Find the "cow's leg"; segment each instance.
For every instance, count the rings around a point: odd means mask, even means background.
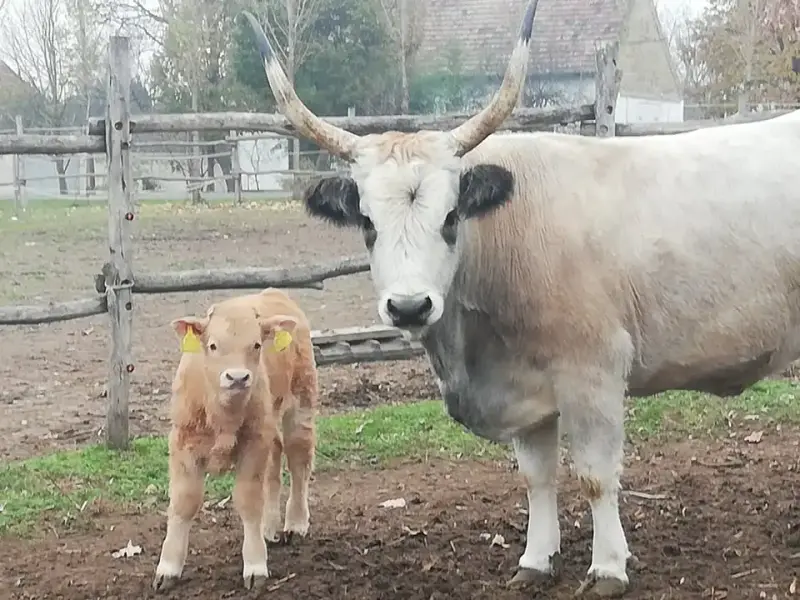
[[[198,466],[191,452],[171,450],[169,457],[169,504],[167,514],[167,531],[162,546],[160,558],[152,585],[155,591],[162,591],[170,588],[181,577],[188,551],[189,535],[193,519],[201,507],[203,496],[203,472]]]
[[[282,466],[283,446],[279,432],[275,429],[272,441],[269,446],[269,452],[264,483],[264,502],[262,518],[262,534],[267,542],[278,542],[281,525],[281,511],[280,498],[282,487]]]
[[[269,576],[267,562],[267,548],[262,529],[262,521],[264,506],[264,490],[270,440],[258,438],[241,447],[241,454],[237,466],[235,482],[232,496],[235,509],[239,515],[243,526],[243,542],[242,549],[244,586],[249,589],[263,585]]]
[[[558,420],[555,419],[523,437],[514,440],[514,447],[520,471],[524,479],[527,490],[528,510],[527,538],[524,553],[520,558],[518,571],[508,585],[514,587],[523,587],[528,584],[557,577],[559,573],[560,557],[560,533],[557,510],[556,474],[558,461]]]
[[[310,514],[308,502],[308,492],[315,451],[315,427],[313,410],[306,406],[298,405],[289,407],[283,418],[283,426],[287,466],[291,477],[289,494],[286,505],[284,532],[287,542],[296,533],[301,536],[305,536],[309,530]]]
[[[627,588],[629,582],[626,570],[626,562],[631,557],[619,513],[618,498],[623,457],[624,427],[623,386],[611,383],[589,387],[581,383],[578,389],[573,388],[559,398],[562,419],[568,435],[571,453],[582,492],[590,502],[593,522],[592,562],[586,579],[579,588],[579,593],[591,591],[595,595],[603,597],[621,596]],[[590,378],[584,376],[584,382]]]

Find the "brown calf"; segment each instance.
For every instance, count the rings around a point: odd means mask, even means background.
[[[173,380],[171,431],[169,437],[169,504],[166,535],[153,583],[154,590],[165,590],[180,578],[187,556],[189,530],[203,500],[203,479],[206,472],[216,474],[232,469],[236,472],[232,503],[242,520],[244,539],[242,548],[244,585],[247,589],[263,584],[268,577],[266,540],[278,540],[280,528],[281,458],[286,453],[291,484],[283,530],[287,538],[295,533],[305,536],[309,527],[308,487],[314,459],[317,377],[309,324],[301,310],[283,291],[268,289],[260,293],[235,297],[213,305],[204,317],[184,317],[171,324],[182,340],[183,353]],[[278,431],[278,420],[282,423],[283,435]]]

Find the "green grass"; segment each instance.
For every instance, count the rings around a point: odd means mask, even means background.
[[[96,446],[12,463],[0,468],[0,534],[25,535],[36,522],[58,520],[65,524],[78,517],[86,505],[98,500],[129,506],[164,504],[167,499],[167,441],[159,436],[136,439],[129,451],[118,453]],[[426,401],[319,418],[318,426],[317,472],[345,468],[380,468],[399,460],[426,460],[432,458],[496,459],[508,456],[508,448],[486,442],[465,431],[447,417],[441,401]],[[749,423],[755,430],[776,423],[800,424],[800,386],[786,380],[762,381],[740,397],[726,400],[695,393],[673,392],[629,402],[627,430],[630,439],[638,441],[679,437],[713,435],[727,430],[729,423]],[[222,499],[230,493],[232,482],[230,475],[207,479],[207,499]]]

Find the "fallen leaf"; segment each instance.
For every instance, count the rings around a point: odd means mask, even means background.
[[[789,594],[792,595],[796,594],[797,588],[797,578],[794,578],[789,587]]]
[[[759,430],[751,433],[744,438],[744,441],[754,444],[760,443],[762,439],[763,435],[763,431]]]
[[[499,546],[505,549],[509,549],[510,545],[505,543],[504,537],[500,534],[496,534],[492,540],[490,546]]]
[[[408,527],[404,525],[402,528],[403,532],[407,534],[408,536],[415,537],[420,535],[427,536],[427,532],[423,529],[417,530],[413,530]]]
[[[128,540],[126,547],[112,553],[112,558],[119,558],[132,557],[136,555],[141,554],[142,550],[141,546],[133,545],[131,540]]]
[[[387,500],[379,504],[379,507],[386,508],[402,508],[406,506],[406,499],[402,498],[393,499]]]

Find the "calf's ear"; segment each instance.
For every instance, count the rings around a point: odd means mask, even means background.
[[[351,226],[361,226],[362,218],[360,211],[360,198],[357,184],[352,178],[340,176],[329,176],[321,179],[307,188],[305,195],[305,205],[308,213],[312,216],[326,220],[340,227]]]
[[[509,170],[497,165],[487,164],[478,164],[462,172],[460,178],[458,205],[457,209],[459,216],[463,219],[483,216],[509,201],[512,195],[514,184],[514,176]]]
[[[279,331],[285,331],[291,333],[294,331],[298,323],[296,318],[286,315],[275,315],[270,317],[261,319],[260,324],[263,339],[266,340],[274,338]]]
[[[191,328],[196,335],[200,336],[203,334],[208,323],[208,317],[204,318],[192,316],[187,316],[172,321],[171,325],[179,338],[183,338]]]

